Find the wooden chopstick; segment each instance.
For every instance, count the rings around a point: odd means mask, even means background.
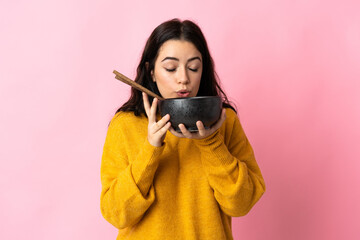
[[[158,95],[146,88],[141,85],[130,79],[124,75],[120,73],[115,70],[112,72],[115,74],[115,78],[131,86],[140,91],[144,92],[149,95],[160,100],[164,100],[164,98]]]

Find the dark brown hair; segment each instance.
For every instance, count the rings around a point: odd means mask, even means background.
[[[169,40],[184,40],[193,43],[200,53],[201,53],[203,61],[203,70],[201,78],[199,90],[196,96],[221,96],[223,99],[223,107],[235,109],[228,100],[226,95],[220,86],[217,75],[214,69],[214,64],[208,48],[206,40],[200,28],[193,22],[188,20],[182,21],[178,19],[172,19],[161,24],[156,28],[154,30],[147,41],[139,64],[137,68],[137,74],[135,80],[138,83],[161,96],[159,91],[155,82],[152,81],[151,72],[154,68],[155,62],[158,55],[158,52],[163,43]],[[145,113],[142,96],[141,92],[133,88],[132,87],[130,99],[115,112],[117,113],[121,111],[132,111],[137,116]],[[150,103],[153,99],[153,98],[149,96]]]

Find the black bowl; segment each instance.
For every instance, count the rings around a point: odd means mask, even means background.
[[[206,129],[210,128],[211,126],[219,120],[221,114],[222,106],[222,102],[221,97],[215,96],[199,96],[201,97],[177,98],[171,98],[159,101],[159,112],[162,117],[166,115],[166,114],[170,114],[170,120],[171,124],[175,131],[180,132],[182,131],[177,127],[180,123],[184,124],[187,129],[191,132],[195,132],[198,131],[196,124],[198,120],[202,121]]]

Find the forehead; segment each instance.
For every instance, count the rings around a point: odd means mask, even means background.
[[[163,56],[182,57],[193,57],[197,56],[201,58],[201,54],[192,42],[187,41],[183,40],[169,40],[165,42],[164,42],[160,48],[158,54],[159,58]]]

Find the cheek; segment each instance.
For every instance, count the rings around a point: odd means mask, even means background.
[[[156,84],[159,90],[163,94],[168,90],[166,89],[170,89],[171,85],[171,81],[169,81],[169,78],[167,73],[159,72],[155,75]]]
[[[162,69],[157,69],[155,73],[155,75],[156,81],[160,81],[165,82],[166,78],[167,80],[169,76],[167,75],[169,75],[168,72]]]
[[[202,74],[200,74],[202,73],[198,74],[195,78],[196,85],[198,85],[199,87],[201,80],[201,78]]]

